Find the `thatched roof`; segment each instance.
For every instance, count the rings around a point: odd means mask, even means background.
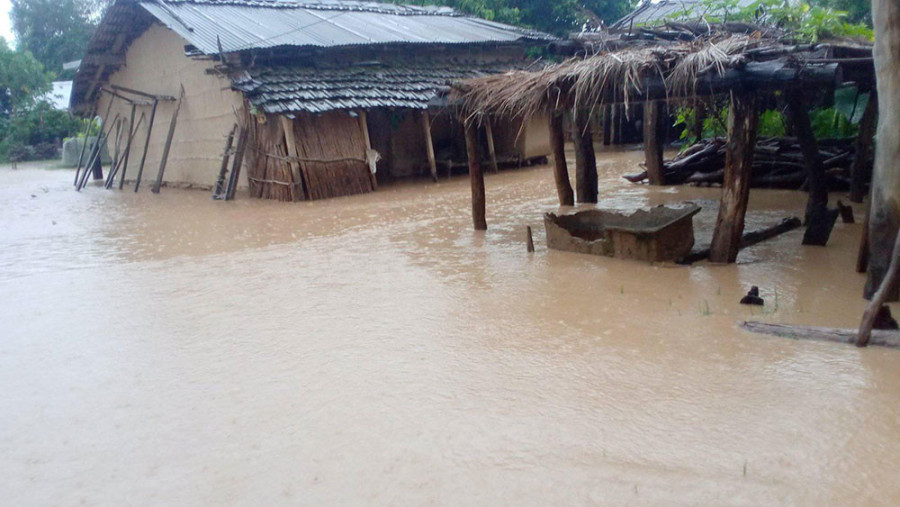
[[[657,38],[651,46],[642,38],[636,39],[639,43],[627,48],[575,57],[534,72],[512,72],[459,82],[454,87],[453,96],[468,113],[484,113],[512,117],[529,117],[539,112],[568,109],[574,107],[591,109],[607,103],[628,103],[636,100],[677,98],[720,93],[738,88],[787,89],[800,83],[835,86],[842,77],[871,84],[874,80],[870,45],[849,43],[793,44],[757,30],[750,34],[717,33],[687,41]],[[607,33],[594,37],[594,43],[607,44],[617,36]],[[841,70],[842,61],[848,66]]]

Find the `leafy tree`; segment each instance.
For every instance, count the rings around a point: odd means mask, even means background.
[[[19,112],[36,104],[38,98],[50,91],[52,87],[52,74],[45,71],[43,66],[29,51],[21,49],[14,51],[9,48],[4,39],[0,36],[0,116],[6,117],[14,116]]]
[[[39,62],[47,69],[57,73],[61,72],[63,63],[81,58],[85,51],[95,25],[98,4],[93,0],[12,0],[11,21],[20,48],[30,51]]]
[[[835,11],[845,12],[847,20],[854,23],[863,23],[868,26],[872,26],[871,0],[811,0],[811,4],[815,6],[831,9]]]
[[[494,21],[530,27],[539,30],[560,35],[576,30],[580,30],[583,24],[598,20],[608,23],[614,22],[628,12],[634,0],[390,0],[396,3],[419,5],[440,5],[452,7],[462,12]]]

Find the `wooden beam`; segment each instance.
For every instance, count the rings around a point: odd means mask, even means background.
[[[499,171],[496,153],[494,138],[492,130],[491,121],[489,116],[484,116],[484,123],[486,134],[488,153],[490,159],[492,171],[496,175]]]
[[[152,131],[154,124],[155,117],[158,105],[158,101],[154,101],[148,123],[148,130],[138,171],[134,192],[138,192],[140,185],[151,139]]]
[[[366,159],[369,163],[369,175],[371,184],[373,190],[377,190],[378,187],[375,161],[371,160],[369,155],[372,149],[370,136],[368,128],[367,113],[364,109],[359,112],[358,120],[366,149]]]
[[[235,123],[226,138],[226,143],[215,188],[213,192],[213,198],[218,200],[223,198],[227,188],[226,176],[228,171],[228,163],[232,155],[232,148],[235,135],[239,128]]]
[[[649,101],[644,103],[644,121],[643,126],[644,140],[645,163],[650,185],[660,186],[665,184],[663,161],[663,151],[665,140],[665,111],[663,105],[660,101]]]
[[[574,193],[569,178],[565,150],[565,143],[563,123],[563,115],[560,113],[551,113],[549,122],[551,149],[552,149],[554,161],[554,175],[559,201],[561,206],[574,206]]]
[[[427,110],[423,110],[421,118],[425,141],[426,153],[429,165],[429,169],[431,177],[434,182],[438,182],[438,177],[435,153],[431,128],[431,119]]]
[[[156,181],[151,191],[155,194],[159,194],[162,183],[172,142],[173,142],[177,122],[177,118],[184,100],[184,88],[182,87],[180,97],[172,116],[164,148]]]
[[[830,236],[837,214],[829,212],[827,207],[828,201],[828,190],[825,172],[821,159],[818,144],[807,111],[807,105],[799,92],[788,93],[787,100],[795,131],[803,157],[803,164],[807,173],[808,196],[805,219],[807,228],[803,240],[803,245],[825,246]]]
[[[307,199],[306,190],[307,185],[303,183],[304,181],[296,143],[293,120],[283,115],[279,115],[280,120],[285,139],[285,144],[288,156],[291,158],[289,164],[291,168],[292,181],[291,192],[292,201],[297,201]],[[296,183],[300,183],[300,192],[297,192]]]
[[[475,230],[487,230],[484,178],[478,144],[476,119],[471,118],[469,119],[463,119],[467,151],[472,198],[472,211],[473,225]]]
[[[865,182],[867,174],[867,168],[871,159],[871,153],[877,122],[877,94],[873,92],[869,94],[869,99],[859,124],[859,133],[855,145],[855,156],[851,166],[851,183],[849,195],[849,200],[858,203],[862,203],[865,193]]]
[[[103,53],[101,54],[87,54],[84,59],[86,63],[95,65],[114,66],[125,65],[125,56],[121,54]]]
[[[735,263],[740,248],[751,183],[754,148],[756,141],[759,114],[758,107],[758,98],[755,93],[741,94],[732,93],[731,98],[728,125],[728,139],[726,147],[726,163],[724,181],[720,206],[710,251],[710,261],[720,263]]]
[[[110,84],[109,87],[117,91],[127,93],[144,97],[150,99],[154,101],[174,101],[178,100],[173,96],[165,95],[158,95],[133,89],[118,85]]]
[[[806,340],[853,344],[857,342],[857,330],[773,324],[757,322],[744,322],[739,326],[748,331],[761,334],[798,340]],[[892,348],[900,348],[900,331],[874,331],[869,344]]]
[[[598,181],[597,166],[590,121],[590,112],[585,109],[576,109],[574,113],[574,130],[573,135],[576,165],[576,187],[577,199],[579,203],[596,203],[598,199]]]

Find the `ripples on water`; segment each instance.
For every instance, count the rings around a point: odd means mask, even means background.
[[[0,170],[0,314],[5,330],[0,341],[0,405],[0,490],[9,504],[422,504],[714,503],[892,503],[900,494],[892,464],[899,450],[897,352],[772,339],[738,332],[734,323],[746,319],[854,327],[863,308],[861,276],[852,272],[860,225],[838,225],[829,248],[801,248],[799,230],[747,250],[737,266],[654,266],[547,250],[543,245],[542,213],[556,210],[552,174],[545,167],[487,175],[488,232],[471,232],[467,179],[388,186],[371,195],[295,205],[253,200],[214,203],[206,192],[163,190],[162,194],[72,189],[69,171]],[[718,189],[636,187],[618,178],[640,160],[637,152],[604,152],[600,158],[602,208],[624,209],[690,199],[708,208],[697,217],[698,241],[708,240]],[[761,226],[803,211],[803,196],[791,192],[753,191],[749,227]],[[736,304],[750,285],[759,285],[768,305],[762,311]],[[525,254],[524,226],[535,228],[538,253]]]

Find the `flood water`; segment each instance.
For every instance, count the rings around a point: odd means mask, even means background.
[[[375,194],[310,203],[289,204],[246,199],[215,203],[207,192],[166,189],[160,194],[72,189],[71,171],[0,168],[0,407],[0,503],[7,505],[375,505],[894,504],[900,501],[896,464],[900,449],[900,351],[768,338],[737,329],[742,319],[855,328],[861,315],[864,277],[853,272],[861,225],[838,224],[828,248],[801,247],[799,230],[743,251],[738,265],[682,267],[646,264],[546,250],[541,214],[556,210],[552,172],[544,166],[487,175],[488,232],[472,232],[467,177],[385,186]],[[625,209],[689,199],[714,207],[719,189],[653,188],[626,183],[619,175],[634,171],[640,152],[599,153],[601,207]],[[804,196],[788,191],[752,191],[750,229],[802,213]],[[742,307],[737,302],[752,284],[760,286],[765,308]],[[716,212],[708,209],[695,219],[699,239],[707,237]],[[534,227],[537,253],[526,254],[524,226]]]

